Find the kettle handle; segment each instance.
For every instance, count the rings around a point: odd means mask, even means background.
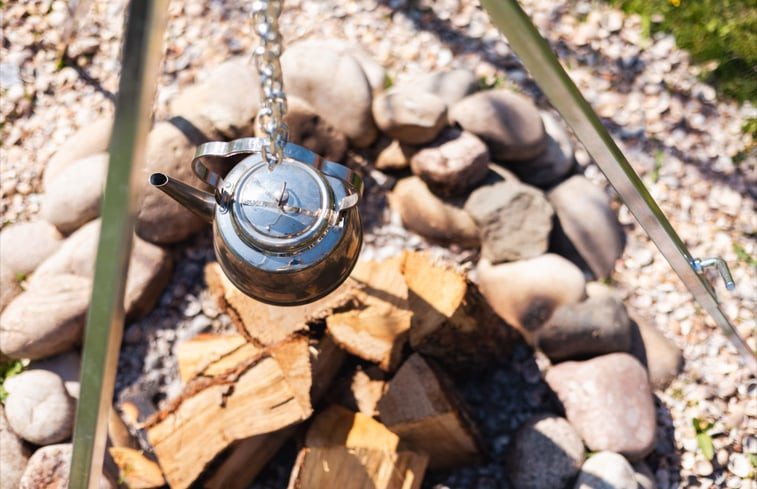
[[[204,143],[197,147],[192,164],[195,175],[203,181],[216,189],[216,196],[224,201],[228,195],[223,185],[223,178],[208,168],[203,161],[206,158],[219,157],[223,158],[241,154],[247,154],[260,153],[268,143],[264,138],[247,137],[226,142],[220,141],[213,141]],[[326,159],[319,155],[301,146],[291,143],[287,143],[284,147],[284,156],[314,167],[325,174],[342,180],[352,192],[340,206],[341,210],[354,206],[362,195],[364,184],[360,175],[343,165]]]

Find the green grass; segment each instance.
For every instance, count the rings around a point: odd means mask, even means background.
[[[626,11],[640,14],[651,35],[660,31],[673,33],[678,46],[689,51],[693,61],[707,67],[703,79],[717,87],[720,91],[741,102],[748,101],[757,106],[757,0],[610,0],[610,3]],[[660,17],[662,22],[653,22],[654,17]]]

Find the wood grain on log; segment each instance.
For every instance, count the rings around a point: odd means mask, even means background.
[[[381,422],[394,432],[413,449],[429,455],[429,467],[433,469],[441,469],[472,464],[480,462],[482,455],[480,436],[457,398],[447,385],[442,373],[435,369],[419,354],[413,354],[400,368],[389,384],[386,392],[378,404]]]
[[[146,423],[147,434],[167,481],[173,489],[188,487],[214,458],[234,441],[279,430],[308,418],[312,412],[310,401],[311,376],[308,338],[294,337],[267,349],[258,356],[240,365],[234,370],[213,378],[199,378],[187,386],[182,396]]]
[[[349,352],[359,357],[377,364],[384,370],[393,371],[401,360],[403,347],[406,344],[412,316],[408,303],[408,289],[400,270],[400,258],[396,257],[381,262],[369,261],[359,261],[350,277],[363,287],[355,293],[359,305],[357,308],[329,315],[326,319],[327,328],[337,343]]]
[[[126,447],[110,447],[108,451],[118,467],[119,471],[119,478],[125,486],[131,489],[150,489],[162,487],[166,483],[160,468],[157,463],[149,459],[139,450]]]
[[[246,489],[286,441],[296,432],[296,425],[271,433],[249,437],[233,443],[219,460],[214,461],[215,469],[200,485],[206,489]],[[310,354],[312,365],[312,383],[310,391],[312,402],[316,403],[322,397],[344,361],[345,355],[328,336],[324,336],[316,346],[310,345]]]
[[[436,262],[428,253],[416,252],[404,252],[401,269],[409,289],[408,301],[413,314],[409,337],[412,348],[416,351],[436,359],[450,369],[460,371],[486,368],[507,357],[518,337],[517,333],[498,316],[473,284],[467,280],[465,274]]]
[[[416,489],[420,487],[429,458],[425,455],[407,451],[397,452],[399,437],[377,421],[361,413],[355,413],[333,404],[318,415],[309,428],[305,440],[306,447],[301,450],[290,478],[289,489],[353,488],[378,489]]]

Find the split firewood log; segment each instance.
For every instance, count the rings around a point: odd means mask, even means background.
[[[333,292],[325,297],[309,304],[285,307],[266,304],[247,296],[234,286],[225,275],[217,262],[210,262],[205,269],[205,277],[211,295],[216,299],[220,310],[227,313],[241,335],[256,346],[268,346],[278,343],[296,332],[307,330],[310,323],[324,319],[332,313],[355,303],[354,293],[361,287],[355,281],[348,279]]]
[[[399,369],[388,385],[385,394],[378,402],[379,418],[384,425],[399,435],[401,440],[415,450],[429,455],[429,467],[433,469],[441,469],[474,464],[481,461],[483,452],[481,438],[474,424],[454,392],[449,388],[450,382],[439,369],[434,367],[419,354],[413,354]]]
[[[359,305],[355,308],[326,316],[326,324],[329,332],[339,345],[349,352],[365,360],[376,363],[381,369],[392,372],[401,361],[411,324],[412,313],[409,308],[407,286],[400,270],[400,257],[394,257],[381,262],[371,261],[358,262],[350,277],[362,287],[354,293]]]
[[[313,384],[313,356],[309,339],[303,336],[293,336],[283,341],[261,350],[231,369],[212,377],[199,377],[186,386],[181,396],[145,423],[148,439],[153,448],[168,483],[172,488],[187,488],[217,455],[235,441],[275,432],[308,418],[312,414],[311,391]]]
[[[218,458],[213,462],[214,470],[203,479],[200,487],[207,489],[246,489],[270,460],[287,440],[297,432],[297,425],[274,432],[250,437],[235,442]],[[343,363],[345,356],[344,352],[338,348],[331,338],[326,335],[318,342],[317,347],[311,345],[310,350],[313,376],[312,385],[310,391],[311,403],[317,403],[325,393]]]
[[[161,470],[157,463],[147,457],[139,450],[126,447],[110,447],[108,451],[118,467],[119,471],[119,479],[127,487],[131,489],[150,489],[162,487],[166,483]]]
[[[467,279],[464,273],[436,262],[427,252],[404,252],[401,269],[409,290],[408,301],[413,314],[409,338],[413,350],[434,358],[453,371],[477,370],[489,367],[507,357],[519,335],[496,314],[474,284]]]
[[[361,413],[354,413],[339,406],[332,405],[316,417],[308,430],[305,440],[305,447],[300,451],[290,478],[289,489],[313,489],[346,487],[360,489],[417,489],[421,486],[428,459],[426,455],[404,450],[398,451],[399,437],[377,421]]]

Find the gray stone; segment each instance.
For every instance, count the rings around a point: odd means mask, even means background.
[[[415,146],[403,144],[398,141],[383,137],[378,144],[378,152],[375,158],[375,168],[382,171],[398,171],[409,167],[412,156],[417,150]]]
[[[0,349],[7,357],[37,359],[67,351],[81,340],[86,314],[90,299],[92,283],[91,279],[69,274],[49,275],[43,280],[31,282],[28,289],[13,300],[0,315]]]
[[[193,174],[191,162],[194,155],[196,143],[189,139],[188,135],[175,125],[169,122],[158,122],[149,133],[146,152],[147,158],[143,175],[142,192],[135,229],[138,235],[148,241],[159,244],[178,243],[210,224],[159,190],[146,183],[153,172],[161,172],[187,183],[207,190]]]
[[[83,158],[107,151],[110,140],[113,122],[112,117],[105,117],[80,128],[64,143],[47,163],[43,176],[43,189],[48,190],[52,180],[67,169],[70,164]]]
[[[39,221],[25,222],[12,224],[3,228],[0,232],[0,254],[3,266],[15,275],[27,275],[34,271],[37,266],[60,247],[63,237],[56,227],[45,221]],[[35,246],[30,246],[31,242]]]
[[[622,455],[607,451],[603,451],[590,456],[582,466],[573,489],[638,489],[638,484],[636,480],[634,470],[630,464]]]
[[[423,74],[397,83],[398,87],[412,86],[421,91],[434,94],[441,98],[450,107],[460,100],[478,90],[478,81],[474,73],[468,69],[460,68]]]
[[[423,179],[433,192],[442,196],[455,196],[460,195],[468,191],[483,180],[489,173],[489,155],[486,145],[477,137],[471,133],[454,128],[447,128],[432,142],[418,150],[411,158],[410,165],[413,173]]]
[[[289,136],[288,141],[305,147],[329,160],[341,162],[347,149],[347,140],[344,134],[338,131],[315,112],[313,108],[304,101],[296,97],[287,97],[287,111],[283,121],[287,124]]]
[[[517,431],[508,452],[507,463],[508,476],[515,489],[562,488],[575,477],[584,461],[584,447],[580,437],[565,418],[544,413],[527,420]]]
[[[578,302],[584,297],[585,280],[580,270],[568,260],[553,254],[546,254],[534,258],[493,265],[486,260],[480,260],[477,267],[480,290],[493,308],[508,324],[517,328],[529,342],[533,342],[535,332],[547,321],[558,306]]]
[[[547,137],[544,126],[538,110],[529,99],[505,89],[496,89],[476,93],[461,100],[451,107],[449,113],[450,121],[458,124],[464,129],[471,132],[482,138],[488,145],[493,159],[504,161],[521,161],[535,158],[545,150],[547,145]]]
[[[33,361],[29,364],[28,369],[51,371],[57,375],[63,380],[66,390],[71,397],[78,399],[80,387],[80,377],[81,355],[77,350],[71,350],[55,356]]]
[[[610,295],[591,297],[580,303],[562,305],[556,309],[550,319],[538,332],[536,339],[538,347],[554,362],[570,359],[582,359],[613,352],[630,352],[632,335],[630,319],[622,301]]]
[[[581,436],[588,448],[593,451],[612,451],[622,454],[631,461],[637,461],[646,456],[654,447],[656,427],[656,412],[646,370],[634,357],[626,353],[612,353],[581,362],[564,362],[551,367],[546,374],[546,381],[562,402],[568,419]]]
[[[389,136],[407,144],[422,144],[430,142],[436,138],[447,124],[447,106],[443,99],[433,94],[422,91],[414,87],[395,87],[376,96],[373,100],[372,113],[378,128]]]
[[[281,57],[281,62],[284,84],[288,94],[301,98],[313,107],[317,113],[336,129],[347,136],[350,143],[357,147],[367,147],[375,140],[378,133],[371,113],[372,89],[361,66],[353,56],[316,46],[309,46],[304,42],[290,44]]]
[[[64,443],[42,447],[35,451],[31,458],[21,479],[19,489],[62,489],[68,487],[71,468],[71,462],[73,447],[71,443]],[[98,489],[116,489],[119,485],[108,475],[104,472],[98,483]]]
[[[254,66],[241,58],[236,58],[227,61],[215,68],[204,81],[183,89],[170,103],[169,109],[171,116],[183,118],[197,128],[213,129],[209,134],[204,135],[209,138],[214,137],[216,132],[226,139],[253,136],[255,119],[259,110],[259,82],[257,72]],[[184,163],[189,167],[189,161]]]
[[[611,209],[609,197],[599,188],[582,175],[574,175],[551,190],[547,195],[558,217],[560,228],[557,233],[563,233],[597,279],[608,278],[613,269],[615,262],[622,254],[625,246],[625,234],[614,211]],[[553,241],[558,248],[557,253],[570,255],[570,250],[564,250],[567,246],[566,241],[557,235]]]
[[[298,46],[305,46],[310,49],[320,49],[333,52],[342,55],[347,55],[351,56],[358,62],[364,73],[371,87],[374,92],[382,90],[384,88],[386,80],[386,70],[382,64],[376,61],[375,57],[365,50],[362,46],[339,39],[332,38],[330,39],[308,39],[297,42]]]
[[[547,112],[540,112],[546,131],[548,140],[546,150],[531,160],[520,162],[509,162],[508,167],[516,173],[523,182],[540,187],[547,187],[555,184],[568,175],[575,164],[573,148],[570,138],[563,124],[553,115]]]
[[[5,410],[2,404],[0,404],[0,448],[0,489],[17,489],[23,473],[27,465],[31,452],[29,449],[18,436],[9,426],[5,414]]]
[[[170,279],[173,264],[170,252],[162,247],[148,242],[134,235],[126,286],[125,305],[127,315],[131,318],[139,318],[147,314],[152,308]],[[41,264],[30,280],[31,283],[46,279],[49,275],[72,274],[93,279],[100,226],[99,219],[86,224],[67,239],[58,251]]]
[[[632,339],[631,352],[647,369],[653,390],[664,391],[683,369],[684,359],[681,350],[656,327],[647,321],[643,320],[637,315],[632,315],[631,327]]]
[[[553,216],[553,209],[542,192],[536,188],[508,180],[492,185],[482,186],[471,193],[465,204],[465,210],[472,216],[479,228],[482,244],[482,257],[493,263],[530,258],[543,254],[548,248],[550,232],[552,228]]]
[[[13,299],[23,292],[23,289],[20,284],[19,275],[13,272],[10,268],[6,266],[4,262],[0,262],[0,312],[2,312],[8,304],[12,302]]]
[[[106,181],[109,157],[108,153],[98,153],[70,163],[65,171],[50,180],[42,199],[41,214],[46,220],[54,225],[64,234],[69,234],[88,222],[99,216],[102,198]]]
[[[453,243],[465,247],[475,247],[479,245],[478,231],[475,223],[470,215],[462,209],[461,203],[450,200],[443,200],[431,192],[428,187],[420,178],[414,176],[400,180],[396,185],[392,193],[391,201],[392,205],[398,212],[406,228],[432,240],[444,243]]]
[[[19,436],[25,440],[38,445],[46,445],[62,441],[70,437],[73,429],[75,410],[75,400],[69,395],[61,378],[53,372],[45,370],[26,370],[5,380],[4,386],[8,394],[5,404],[6,416],[10,427]]]

